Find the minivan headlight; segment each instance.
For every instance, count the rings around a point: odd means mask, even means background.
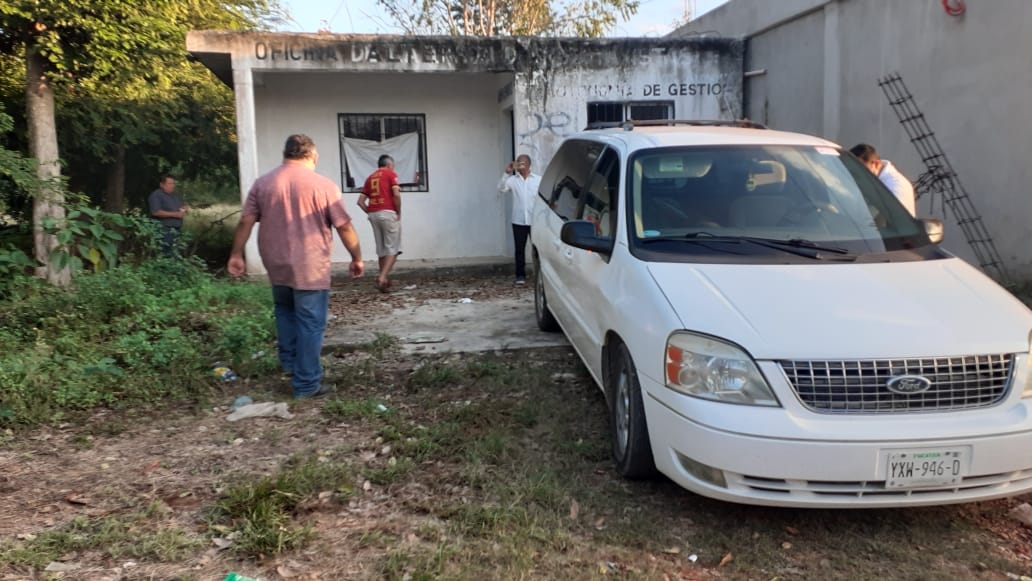
[[[750,356],[740,348],[732,344],[710,337],[684,332],[672,334],[667,342],[665,357],[665,382],[667,387],[684,394],[722,402],[774,407],[779,405],[770,387]]]
[[[1026,356],[1026,366],[1025,381],[1022,393],[1022,398],[1032,398],[1032,331],[1030,331],[1029,338],[1029,349]]]

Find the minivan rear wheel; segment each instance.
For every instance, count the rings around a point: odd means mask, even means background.
[[[535,293],[534,291],[536,321],[540,330],[547,332],[556,332],[560,330],[558,323],[549,309],[545,292],[543,277],[538,259],[535,255],[534,261]]]
[[[649,437],[640,386],[635,366],[629,351],[624,343],[618,343],[613,352],[607,382],[607,401],[609,407],[613,458],[618,471],[624,478],[639,479],[651,477],[656,474],[656,470]]]

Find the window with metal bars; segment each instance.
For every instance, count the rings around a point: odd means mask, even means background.
[[[427,168],[425,114],[357,114],[339,113],[338,120],[343,191],[360,191],[366,178],[376,167],[376,160],[384,153],[395,159],[395,168],[402,191],[428,191],[428,173]]]
[[[588,125],[599,123],[620,123],[627,120],[643,120],[674,119],[674,105],[673,101],[649,101],[645,102],[594,102],[588,103],[587,108]]]

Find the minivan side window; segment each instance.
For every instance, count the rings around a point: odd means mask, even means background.
[[[620,157],[613,149],[606,149],[603,153],[597,164],[582,198],[581,210],[578,214],[579,219],[588,220],[595,224],[596,236],[607,239],[612,240],[615,231],[616,217],[614,210],[619,188],[620,178]]]
[[[578,219],[581,209],[582,194],[585,190],[585,183],[595,162],[604,147],[600,144],[581,140],[569,140],[564,142],[551,161],[545,173],[542,177],[539,194],[548,204],[550,208],[564,220]]]

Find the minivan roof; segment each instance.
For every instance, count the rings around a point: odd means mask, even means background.
[[[674,146],[751,145],[778,145],[839,147],[837,144],[820,138],[804,134],[749,127],[681,124],[683,125],[662,125],[634,126],[629,129],[616,127],[603,129],[589,129],[567,137],[574,138],[621,142],[631,151],[648,148]]]

